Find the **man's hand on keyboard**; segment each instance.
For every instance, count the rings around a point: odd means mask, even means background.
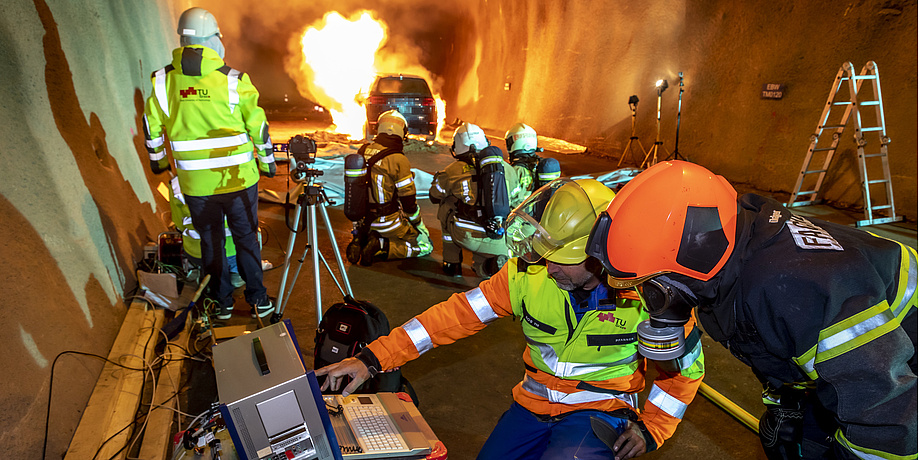
[[[340,362],[326,366],[315,371],[316,376],[321,376],[326,375],[327,377],[322,386],[321,391],[331,390],[337,392],[345,376],[351,377],[351,382],[343,389],[342,396],[346,397],[356,390],[358,387],[370,378],[370,373],[366,365],[360,360],[356,358],[348,358]]]

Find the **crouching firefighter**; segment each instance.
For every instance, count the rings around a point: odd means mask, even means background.
[[[766,455],[771,459],[917,459],[917,350],[918,262],[916,249],[859,229],[795,215],[774,199],[749,193],[741,197],[725,179],[698,165],[681,161],[667,161],[651,166],[626,184],[597,221],[587,252],[604,263],[612,287],[640,286],[655,296],[648,296],[650,310],[674,320],[689,317],[691,308],[698,305],[698,318],[708,334],[746,364],[763,383],[766,408],[758,429]]]
[[[523,123],[516,123],[505,134],[505,140],[510,163],[518,175],[519,187],[511,192],[511,208],[515,207],[525,200],[532,192],[553,180],[558,179],[561,175],[560,165],[555,158],[541,158],[537,153],[543,152],[543,148],[537,147],[537,133],[533,128]]]
[[[512,389],[514,403],[501,418],[479,453],[480,460],[531,458],[627,459],[655,450],[674,434],[704,375],[702,348],[692,318],[679,326],[684,347],[672,347],[652,358],[645,357],[636,333],[649,318],[635,290],[615,290],[606,284],[601,263],[585,255],[585,244],[597,214],[604,210],[615,193],[595,179],[562,179],[548,184],[513,211],[505,222],[506,236],[514,255],[497,273],[470,291],[455,294],[366,346],[357,356],[317,370],[316,375],[327,375],[323,389],[339,390],[345,377],[353,378],[342,392],[347,396],[372,375],[404,365],[430,350],[476,333],[499,318],[513,316],[521,325],[526,341],[523,357],[524,379]],[[660,369],[641,409],[637,398],[646,386],[646,371],[650,365]]]
[[[403,144],[408,131],[406,119],[396,110],[388,110],[378,117],[377,133],[372,143],[363,145],[356,154],[348,155],[345,160],[345,214],[353,223],[353,239],[346,248],[346,257],[349,262],[369,266],[375,261],[426,256],[433,249],[427,228],[422,221],[419,207],[416,201],[416,187],[410,163],[403,153]]]
[[[510,211],[510,192],[518,187],[517,175],[512,168],[504,159],[500,149],[490,145],[482,129],[473,124],[464,123],[454,132],[451,152],[456,161],[434,175],[428,198],[439,206],[438,215],[441,224],[443,239],[443,269],[446,274],[457,277],[461,274],[462,250],[466,249],[472,252],[474,273],[483,278],[487,278],[499,270],[509,257],[503,234],[502,222]]]

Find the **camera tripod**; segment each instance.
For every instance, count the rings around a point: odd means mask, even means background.
[[[304,190],[298,198],[295,210],[294,224],[290,233],[285,259],[283,273],[278,293],[276,310],[271,319],[272,324],[280,321],[305,259],[308,251],[312,250],[312,258],[315,302],[317,321],[322,318],[323,310],[320,278],[319,263],[320,259],[343,296],[353,296],[353,294],[328,215],[325,204],[329,201],[321,184],[313,184],[311,176],[309,182],[304,185]],[[319,209],[329,237],[337,266],[342,279],[342,284],[332,271],[325,257],[319,249],[317,224],[316,226],[317,208]],[[305,224],[304,228],[307,232],[307,240],[302,256],[297,260],[299,264],[289,287],[285,292],[291,261],[292,255],[302,212],[305,216]]]
[[[637,95],[634,95],[629,98],[628,103],[630,109],[632,113],[632,131],[631,136],[625,147],[617,166],[619,169],[628,152],[633,153],[630,149],[633,145],[633,141],[637,142],[640,150],[638,154],[642,155],[645,151],[644,147],[636,135],[636,121],[637,107],[639,100]]]

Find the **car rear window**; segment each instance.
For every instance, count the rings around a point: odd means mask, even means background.
[[[430,91],[428,86],[424,79],[390,78],[381,78],[378,82],[376,86],[375,92],[382,94],[422,94],[430,97]]]

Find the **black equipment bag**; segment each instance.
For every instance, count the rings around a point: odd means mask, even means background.
[[[369,302],[346,296],[343,301],[332,305],[324,314],[319,324],[315,338],[314,357],[314,368],[318,369],[356,355],[368,344],[377,338],[386,335],[390,332],[389,322],[384,313],[377,307]],[[375,377],[362,384],[354,393],[399,392],[406,391],[418,405],[416,394],[407,380],[403,377],[399,368],[388,372],[381,372]],[[326,376],[317,376],[321,387]],[[350,379],[345,377],[343,387],[349,383]]]

